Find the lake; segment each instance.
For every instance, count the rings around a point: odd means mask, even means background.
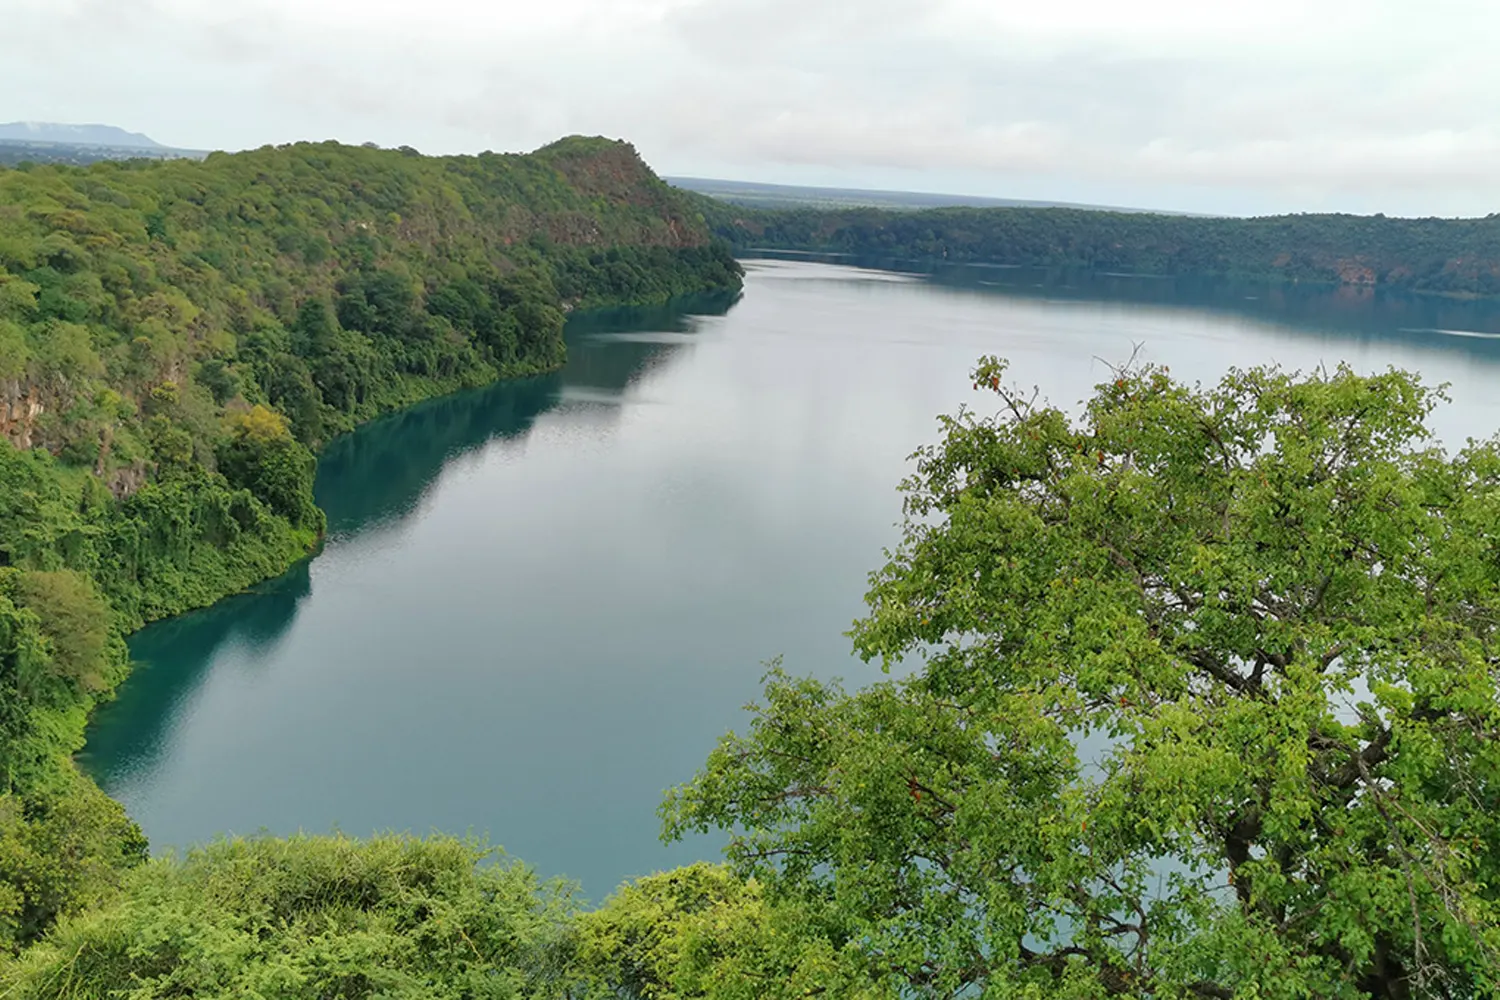
[[[562,373],[429,402],[331,443],[320,461],[316,494],[329,515],[329,540],[320,555],[250,593],[140,632],[130,644],[138,666],[116,701],[98,711],[82,763],[139,821],[158,852],[227,833],[426,831],[483,834],[546,874],[570,875],[596,900],[627,877],[718,854],[713,838],[663,847],[655,811],[664,788],[687,779],[758,692],[764,661],[783,655],[787,669],[863,683],[881,675],[852,656],[844,632],[861,611],[866,578],[898,536],[900,482],[912,450],[936,437],[936,414],[994,398],[972,392],[966,373],[980,353],[1010,357],[1014,379],[1071,408],[1134,351],[1188,379],[1216,380],[1229,367],[1274,362],[1299,369],[1345,361],[1364,372],[1396,364],[1453,386],[1433,426],[1449,445],[1500,428],[1500,307],[1372,292],[973,267],[910,274],[802,260],[750,260],[743,299],[577,317],[569,329],[571,360]]]

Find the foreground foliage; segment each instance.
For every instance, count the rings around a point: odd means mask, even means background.
[[[720,866],[700,864],[638,880],[592,912],[580,912],[563,883],[543,883],[529,870],[476,843],[451,839],[297,837],[222,841],[183,858],[153,861],[125,876],[123,888],[83,914],[64,918],[46,939],[0,970],[0,996],[73,1000],[258,997],[294,1000],[571,998],[575,1000],[685,1000],[693,998],[887,997],[865,978],[856,948],[834,949],[809,911],[768,904],[758,883],[742,881]]]
[[[570,906],[560,887],[543,885],[523,865],[495,863],[490,850],[442,837],[425,841],[388,837],[359,843],[335,837],[225,841],[177,860],[154,861],[128,876],[125,894],[82,917],[65,920],[51,936],[0,973],[0,994],[20,1000],[86,1000],[194,997],[202,1000],[364,998],[391,1000],[485,1000],[561,996]]]
[[[53,784],[25,795],[0,795],[0,943],[7,945],[36,940],[64,913],[79,912],[116,898],[125,872],[143,863],[146,856],[146,842],[119,804],[110,799],[89,780],[70,771]],[[0,949],[0,966],[6,952]]]
[[[697,864],[628,883],[599,910],[580,916],[572,978],[580,995],[628,1000],[676,1000],[702,996],[724,1000],[789,1000],[814,996],[872,998],[894,996],[868,977],[857,942],[842,936],[840,926],[823,921],[821,910],[785,901],[772,903],[756,880],[742,880],[722,866]]]
[[[735,832],[729,858],[778,904],[814,909],[861,947],[870,978],[912,995],[1212,997],[1479,997],[1500,993],[1500,706],[1495,677],[1500,655],[1500,448],[1476,443],[1450,458],[1427,445],[1424,421],[1440,396],[1398,371],[1365,379],[1343,369],[1299,379],[1271,369],[1233,372],[1213,389],[1187,387],[1149,366],[1101,386],[1079,422],[1002,384],[1004,365],[990,359],[976,370],[975,384],[999,394],[999,415],[945,418],[943,442],[922,452],[907,491],[906,540],[873,580],[869,614],[852,633],[860,654],[913,672],[855,693],[774,672],[749,734],[725,739],[697,780],[676,792],[666,808],[669,833],[715,826]]]

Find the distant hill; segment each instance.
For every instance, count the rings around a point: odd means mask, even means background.
[[[158,150],[168,149],[144,134],[130,132],[114,126],[95,124],[76,125],[40,122],[13,122],[0,125],[0,141],[6,140],[33,143],[46,143],[85,146],[101,146]]]
[[[801,208],[830,209],[855,208],[877,208],[891,210],[913,210],[960,207],[983,208],[1067,208],[1122,212],[1147,212],[1152,210],[1052,201],[1029,200],[914,192],[814,187],[687,177],[665,177],[667,181],[675,186],[719,200],[748,207],[772,209]]]
[[[114,126],[95,124],[76,125],[38,122],[14,122],[0,125],[0,167],[15,166],[25,163],[45,164],[86,165],[107,160],[148,159],[203,159],[207,154],[201,151],[174,148],[162,145],[144,134],[130,132]]]
[[[773,250],[834,255],[868,266],[952,264],[1080,269],[1122,276],[1217,276],[1291,282],[1313,282],[1469,297],[1500,297],[1500,214],[1468,219],[1394,218],[1340,214],[1307,214],[1242,218],[1032,207],[946,207],[915,210],[866,207],[769,209],[739,205],[698,194],[700,211],[713,230],[740,253]]]

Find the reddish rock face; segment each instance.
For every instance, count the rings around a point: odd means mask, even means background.
[[[138,463],[134,465],[115,469],[105,477],[106,486],[115,497],[119,499],[134,493],[144,485],[149,475],[148,468],[144,464]]]
[[[615,235],[628,244],[677,248],[706,246],[712,237],[706,227],[690,215],[682,196],[659,178],[630,143],[599,138],[569,137],[531,154],[550,163],[579,194],[617,206],[643,210],[633,232]],[[610,241],[600,229],[597,218],[589,212],[549,213],[541,223],[555,242],[571,245],[596,245]]]
[[[1343,260],[1338,262],[1337,269],[1341,283],[1349,284],[1374,285],[1377,281],[1377,276],[1373,268],[1361,262],[1353,260]]]
[[[19,449],[31,448],[37,421],[46,411],[43,389],[25,380],[13,379],[0,381],[0,433]]]
[[[21,450],[51,446],[38,432],[38,421],[51,409],[67,408],[62,395],[55,389],[23,379],[0,380],[0,435]],[[112,469],[106,468],[111,435],[107,431],[95,473],[116,498],[122,498],[135,492],[147,481],[150,471],[147,465],[139,461]]]

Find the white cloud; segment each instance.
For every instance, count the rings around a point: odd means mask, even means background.
[[[1500,200],[1500,70],[1487,48],[1500,26],[1500,9],[1480,0],[1326,0],[1220,4],[1189,0],[1047,0],[546,0],[6,0],[8,29],[0,46],[0,117],[109,121],[178,144],[232,148],[306,137],[408,143],[430,151],[530,148],[570,131],[630,137],[662,171],[853,185],[865,184],[1228,211],[1339,209],[1415,214],[1489,213]]]

